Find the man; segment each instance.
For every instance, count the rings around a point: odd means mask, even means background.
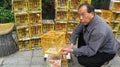
[[[96,15],[94,11],[94,7],[91,5],[87,4],[84,4],[80,5],[78,9],[78,13],[80,18],[81,23],[75,28],[72,34],[71,43],[71,45],[64,49],[63,50],[62,54],[72,53],[76,55],[79,63],[84,66],[87,67],[99,67],[105,63],[106,62],[111,60],[115,55],[117,51],[119,46],[118,45],[118,44],[114,38],[113,32],[112,30],[106,22],[101,18],[97,15]],[[72,47],[76,44],[76,40],[78,40],[78,48]]]

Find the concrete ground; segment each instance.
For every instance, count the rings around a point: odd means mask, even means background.
[[[5,57],[1,57],[0,60],[0,67],[47,67],[46,61],[45,63],[44,60],[44,56],[41,48],[37,48],[39,49],[35,49],[28,51],[18,51],[15,53]],[[120,55],[118,56],[117,54],[113,60],[111,60],[110,64],[109,64],[103,67],[120,67],[120,56],[119,58]],[[73,56],[72,55],[73,60],[72,58],[71,62],[68,63],[68,67],[84,67],[80,65],[79,65],[75,57]],[[120,40],[120,35],[119,38]],[[119,54],[120,54],[120,53],[117,53]]]
[[[0,58],[0,67],[47,67],[46,61],[45,63],[44,60],[42,49],[33,49],[35,50],[25,51],[20,51],[22,52],[19,51],[9,56],[4,57]],[[110,63],[109,65],[105,66],[106,67],[120,67],[120,57],[117,55]],[[67,64],[69,64],[69,67],[84,67],[80,65],[79,65],[75,57],[73,55],[73,60]]]
[[[21,51],[19,51],[9,56],[3,57],[2,56],[3,60],[1,62],[1,63],[0,67],[47,67],[45,61],[44,63],[43,53],[41,49],[35,49],[37,50],[23,51],[19,52]]]

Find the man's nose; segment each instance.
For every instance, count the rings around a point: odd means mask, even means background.
[[[80,16],[80,20],[84,19],[82,18],[84,17]]]

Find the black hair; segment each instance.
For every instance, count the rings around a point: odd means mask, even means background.
[[[95,8],[94,10],[94,6],[87,3],[83,3],[85,4],[81,4],[78,8],[79,10],[82,6],[86,6],[87,7],[87,11],[88,13],[93,12],[94,12]]]

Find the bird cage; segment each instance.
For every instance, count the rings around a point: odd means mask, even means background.
[[[119,26],[118,35],[120,34],[120,28]]]
[[[113,11],[120,11],[119,5],[120,7],[120,1],[116,1],[113,3],[112,10]]]
[[[31,36],[33,39],[40,38],[40,36],[42,33],[42,27],[40,26],[31,26]]]
[[[113,13],[113,20],[118,21],[120,21],[120,14],[118,13]]]
[[[44,54],[50,54],[55,56],[59,56],[62,50],[62,49],[66,47],[66,44],[65,33],[63,32],[54,31],[50,31],[46,33],[41,36],[41,43]]]
[[[111,26],[113,30],[114,36],[116,39],[118,36],[118,35],[120,27],[120,23],[118,22],[113,22]]]
[[[102,10],[102,15],[101,13],[102,18],[103,18],[107,21],[105,22],[111,23],[112,19],[112,17],[113,15],[111,10]]]
[[[72,9],[75,10],[73,9],[77,10],[79,5],[80,5],[80,0],[70,0],[70,9]]]
[[[26,40],[24,41],[18,41],[18,46],[20,51],[29,50],[31,49],[30,40]]]
[[[113,22],[109,24],[112,29],[114,28],[114,23]]]
[[[62,24],[62,21],[56,21],[55,26],[55,30],[58,31],[64,31],[64,33],[67,29],[67,23],[63,22]]]
[[[24,40],[22,41],[27,40],[31,39],[30,38],[30,32],[29,34],[30,30],[27,28],[29,27],[19,28],[17,26],[17,36],[19,41]]]
[[[41,4],[42,6],[41,2],[42,4],[41,0],[29,0],[29,4],[28,2],[29,6],[29,11],[33,12],[40,11],[41,11]]]
[[[46,64],[47,62],[47,67],[68,67],[68,61],[66,55],[62,55],[58,56],[48,55],[47,53],[47,57]]]
[[[117,38],[118,38],[118,31],[114,30],[113,33],[114,33],[114,37]]]
[[[120,24],[120,23],[116,23],[115,25],[114,23],[114,28],[112,29],[116,30],[119,30]]]
[[[19,27],[27,27],[28,25],[28,15],[26,14],[22,14],[20,15],[16,15],[15,18],[16,26]]]
[[[120,14],[118,15],[117,16],[116,20],[119,21],[120,21]]]
[[[35,39],[33,39],[31,40],[32,48],[36,48],[42,46],[40,45],[41,39],[39,38]]]
[[[49,31],[54,31],[54,23],[48,23],[50,24],[46,23],[43,23],[43,33],[45,33]]]
[[[41,34],[42,34],[42,3],[41,5],[42,1],[41,3],[42,0],[12,0],[12,2],[14,14],[16,25],[17,36],[18,38],[19,44],[21,44],[21,47],[25,45],[23,44],[28,44],[26,43],[30,42],[29,44],[31,48],[31,41],[32,43],[34,46],[36,43],[36,41],[34,42],[34,38],[35,39],[39,39]],[[34,45],[33,43],[34,43],[35,43]]]
[[[75,23],[67,23],[67,32],[72,32],[74,28],[79,24]]]
[[[100,9],[95,9],[95,13],[101,17],[102,15],[102,10]]]
[[[42,23],[41,18],[42,20],[42,16],[40,12],[36,13],[32,13],[28,14],[31,16],[29,16],[30,18],[29,19],[31,27],[33,25],[41,25]]]
[[[18,13],[22,14],[20,13],[26,13],[28,9],[27,6],[27,0],[13,0],[12,2],[13,6],[13,10],[15,14],[20,14]],[[18,4],[19,4],[19,5],[18,6]]]
[[[50,20],[43,20],[43,22],[42,26],[43,24],[42,28],[43,26],[42,30],[43,28],[43,33],[45,33],[49,31],[54,31],[54,21]]]
[[[63,60],[61,61],[62,67],[68,67],[68,60],[66,59],[67,60]]]
[[[60,10],[58,9],[63,10],[68,10],[68,5],[69,1],[67,0],[55,0],[56,6],[55,4],[56,10]]]
[[[47,57],[46,64],[47,62],[47,67],[61,67],[61,56],[55,56],[47,54],[45,55],[47,55],[46,59]]]
[[[86,3],[91,4],[91,0],[79,0],[80,2],[80,4]]]
[[[66,42],[69,43],[70,43],[70,41],[72,33],[68,33],[67,31],[66,38]]]
[[[66,11],[56,11],[56,20],[66,20],[67,22],[68,18],[68,12]]]
[[[79,23],[80,21],[79,16],[77,11],[72,11],[72,9],[69,13],[68,17],[68,21],[74,23]]]

